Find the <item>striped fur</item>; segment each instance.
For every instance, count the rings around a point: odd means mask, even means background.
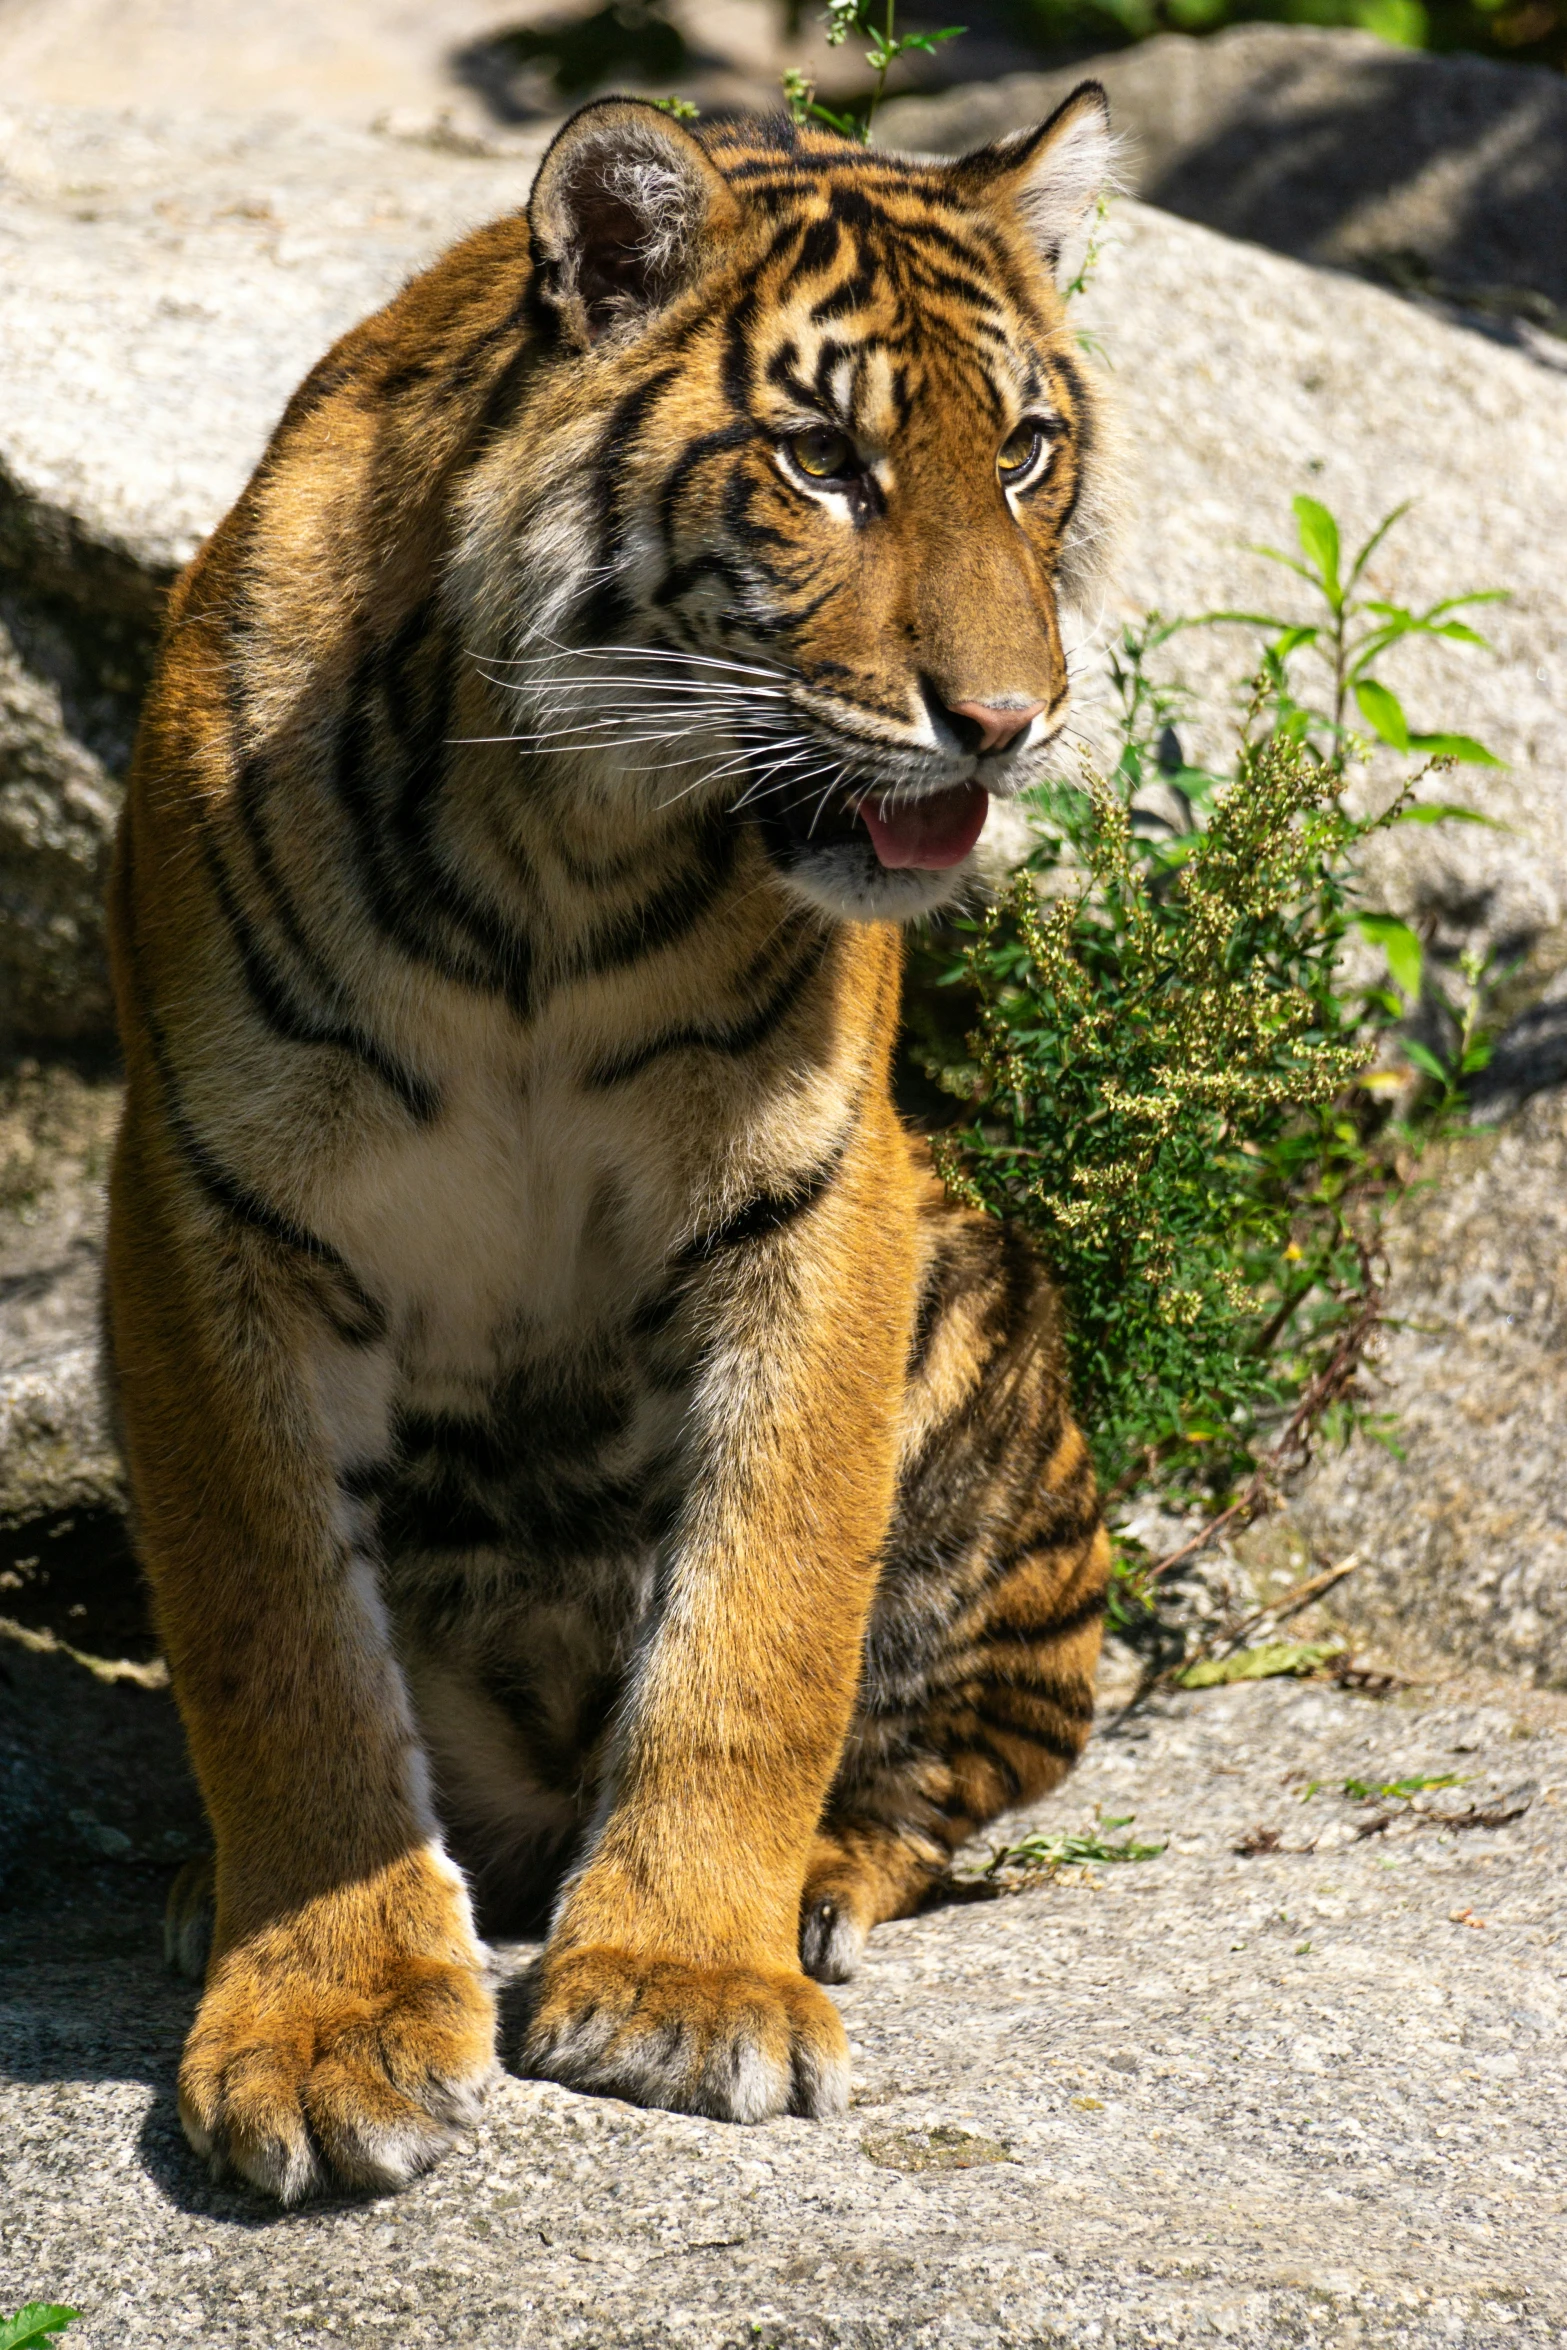
[[[470,1903],[503,1926],[553,1903],[521,2062],[567,2083],[737,2119],[842,2106],[846,2044],[829,1999],[876,1920],[907,1912],[966,1833],[1057,1780],[1087,1735],[1106,1555],[1091,1474],[1068,1410],[1051,1292],[1018,1242],[948,1202],[889,1099],[904,919],[963,885],[967,858],[928,844],[1035,774],[1068,700],[1057,595],[1083,592],[1100,526],[1099,416],[1050,279],[1082,225],[1103,147],[1103,99],[1090,87],[1043,131],[952,165],[918,165],[774,123],[689,132],[629,101],[585,109],[546,158],[528,212],[474,235],[334,349],[297,392],[248,490],[178,586],[129,792],[111,909],[129,1100],[111,1186],[110,1323],[138,1531],[216,1844],[214,1938],[180,2092],[194,2145],[285,2200],[330,2181],[383,2187],[413,2175],[470,2114],[493,2064],[494,2020]],[[198,1945],[199,1888],[182,1886],[170,1926],[187,1960]]]

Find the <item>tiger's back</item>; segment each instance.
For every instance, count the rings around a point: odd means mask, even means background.
[[[139,747],[115,881],[113,938],[131,1096],[111,1193],[111,1321],[140,1538],[217,1847],[214,1952],[181,2083],[193,2141],[285,2197],[322,2178],[395,2181],[432,2158],[488,2071],[492,2023],[451,1843],[492,1915],[515,1918],[564,1868],[525,2058],[560,2079],[739,2118],[842,2098],[842,2027],[800,1968],[841,1977],[876,1919],[910,1907],[969,1828],[1060,1775],[1086,1736],[1105,1559],[1090,1469],[1067,1409],[1052,1299],[1026,1251],[946,1201],[890,1104],[901,922],[959,887],[986,804],[1037,774],[1068,698],[1056,592],[1087,579],[1097,525],[1094,404],[1048,279],[1091,201],[1104,117],[1090,94],[1041,135],[954,166],[913,166],[774,124],[688,133],[630,102],[586,109],[560,137],[522,217],[474,236],[330,354],[296,394],[246,494],[180,585]]]

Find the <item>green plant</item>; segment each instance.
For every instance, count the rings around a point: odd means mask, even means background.
[[[1245,622],[1267,631],[1228,774],[1188,764],[1176,730],[1187,704],[1154,659],[1189,622],[1152,617],[1112,649],[1120,747],[1111,773],[1049,780],[1032,795],[1033,850],[999,900],[916,950],[909,1020],[927,1075],[965,1109],[933,1144],[950,1192],[975,1206],[1018,1221],[1039,1243],[1064,1295],[1074,1392],[1110,1491],[1156,1476],[1178,1495],[1245,1515],[1353,1402],[1356,1373],[1380,1311],[1375,1217],[1485,1051],[1477,1012],[1466,1013],[1459,1067],[1401,1038],[1411,998],[1429,984],[1421,942],[1407,925],[1364,905],[1358,867],[1363,842],[1389,825],[1469,814],[1415,795],[1430,766],[1491,755],[1466,736],[1417,736],[1375,667],[1392,646],[1415,634],[1482,643],[1456,615],[1466,596],[1415,613],[1365,594],[1362,581],[1393,514],[1341,572],[1337,526],[1314,500],[1295,501],[1300,556],[1275,555],[1317,598],[1306,618],[1210,613],[1199,624]],[[1382,744],[1423,761],[1380,814],[1352,814],[1345,795],[1361,740],[1348,726],[1350,700]],[[1389,978],[1352,984],[1344,960],[1355,934],[1381,948]],[[1383,1079],[1420,1099],[1394,1118]],[[1321,706],[1312,697],[1311,664],[1327,689]],[[1164,812],[1146,812],[1156,782]]]
[[[1368,1783],[1356,1777],[1345,1778],[1342,1791],[1346,1797],[1359,1802],[1390,1800],[1407,1801],[1417,1793],[1459,1786],[1468,1783],[1463,1777],[1451,1773],[1438,1775],[1412,1775],[1381,1783]]]
[[[828,45],[837,49],[854,36],[869,42],[864,61],[875,80],[869,93],[854,106],[835,111],[817,100],[814,81],[800,69],[790,68],[781,81],[785,99],[795,122],[818,121],[841,134],[869,145],[873,118],[884,97],[890,69],[902,58],[915,53],[933,54],[937,47],[961,36],[963,27],[898,34],[896,30],[896,0],[880,0],[881,24],[876,24],[877,0],[828,0],[824,20]]]
[[[1256,1647],[1239,1649],[1221,1658],[1200,1658],[1178,1674],[1177,1685],[1184,1689],[1196,1689],[1267,1678],[1309,1675],[1343,1652],[1342,1641],[1311,1643],[1265,1643]]]
[[[81,2312],[68,2306],[31,2303],[18,2310],[10,2319],[0,2319],[0,2350],[34,2350],[34,2346],[43,2344],[77,2319]]]
[[[1010,1845],[997,1848],[982,1875],[982,1881],[1021,1874],[1031,1879],[1053,1875],[1065,1869],[1101,1864],[1126,1864],[1149,1861],[1160,1856],[1166,1848],[1164,1844],[1141,1844],[1127,1840],[1111,1843],[1104,1832],[1132,1826],[1135,1814],[1121,1817],[1102,1816],[1094,1829],[1075,1833],[1034,1833]]]

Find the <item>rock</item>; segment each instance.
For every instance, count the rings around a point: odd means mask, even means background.
[[[120,1091],[111,1074],[24,1063],[0,1079],[0,1527],[71,1508],[118,1508],[124,1501],[122,1473],[107,1419],[100,1376],[98,1335],[106,1171]]]
[[[1454,1659],[1563,1687],[1567,1684],[1567,1096],[1559,1089],[1536,1097],[1504,1131],[1449,1145],[1425,1171],[1434,1179],[1403,1208],[1393,1234],[1388,1328],[1372,1380],[1372,1404],[1397,1415],[1389,1433],[1398,1451],[1367,1433],[1321,1458],[1290,1505],[1289,1520],[1324,1559],[1358,1553],[1362,1563],[1335,1594],[1334,1610],[1349,1626],[1396,1643],[1404,1655],[1449,1670]]]
[[[1561,2108],[1567,2037],[1560,1887],[1567,1856],[1567,1705],[1486,1685],[1388,1705],[1279,1681],[1157,1701],[1120,1727],[1107,1719],[1067,1788],[1007,1831],[1131,1833],[1164,1853],[880,1928],[857,1980],[837,1993],[851,2040],[854,2103],[841,2121],[737,2127],[651,2111],[503,2076],[470,2139],[401,2197],[345,2198],[274,2219],[249,2195],[211,2183],[179,2133],[172,2082],[195,1991],[160,1971],[158,1921],[169,1872],[142,1859],[190,1819],[168,1696],[92,1682],[62,1656],[23,1657],[12,1700],[53,1771],[52,1813],[0,1927],[6,1998],[0,2020],[0,2309],[55,2298],[83,2312],[67,2340],[86,2350],[150,2341],[255,2350],[355,2341],[497,2350],[1016,2350],[1212,2343],[1370,2350],[1548,2349],[1567,2327]],[[1405,1802],[1364,1802],[1343,1791],[1413,1777],[1462,1780]],[[1522,1814],[1494,1828],[1441,1826],[1469,1813]],[[99,1857],[97,1829],[133,1842],[135,1856]]]
[[[0,1513],[18,1522],[72,1506],[124,1503],[123,1475],[103,1402],[98,1344],[92,1340],[52,1349],[0,1371]]]
[[[168,584],[243,485],[290,390],[336,335],[465,229],[522,201],[540,143],[535,136],[471,154],[273,117],[200,118],[0,107],[0,765],[0,1029],[53,1041],[107,1036],[110,1024],[100,912],[114,815]]]
[[[1567,326],[1567,81],[1548,69],[1507,65],[1470,55],[1435,56],[1393,46],[1364,32],[1244,23],[1205,39],[1169,32],[1125,50],[1046,73],[1021,73],[935,98],[896,100],[877,119],[884,141],[952,153],[1043,118],[1087,73],[1104,81],[1125,146],[1122,172],[1129,190],[1162,209],[1307,261],[1365,271],[1476,310],[1492,320]]]

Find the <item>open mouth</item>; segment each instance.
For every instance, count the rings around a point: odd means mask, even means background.
[[[805,795],[791,804],[772,806],[761,821],[774,847],[792,861],[803,854],[846,846],[856,840],[872,849],[879,866],[888,871],[945,871],[961,863],[975,846],[989,808],[989,791],[975,782],[966,782],[913,798],[895,790],[869,794],[859,787],[827,796]]]

